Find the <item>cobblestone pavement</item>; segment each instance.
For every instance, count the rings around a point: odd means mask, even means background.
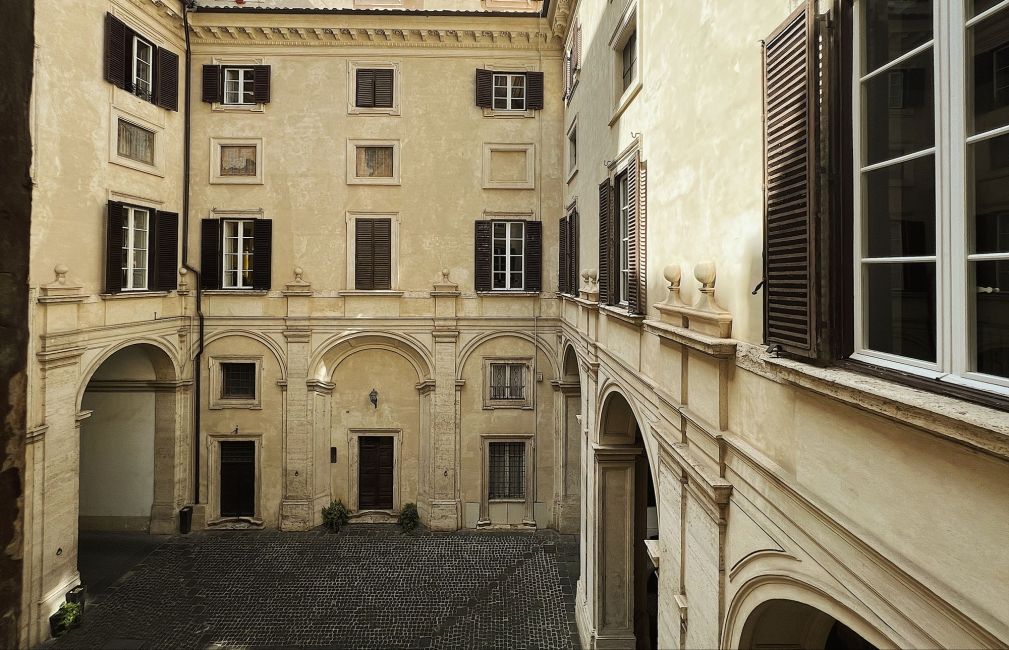
[[[574,620],[574,588],[577,577],[577,538],[544,531],[533,533],[478,532],[401,534],[396,526],[350,525],[338,534],[234,531],[177,536],[169,538],[86,608],[83,624],[49,645],[55,648],[220,648],[260,646],[313,646],[351,648],[578,648]]]

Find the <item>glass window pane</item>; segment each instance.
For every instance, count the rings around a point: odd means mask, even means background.
[[[929,41],[932,37],[933,29],[933,0],[876,0],[862,3],[865,7],[865,22],[866,64],[863,73],[867,73]]]
[[[934,106],[933,53],[930,49],[910,59],[884,74],[878,75],[865,82],[866,164],[873,164],[932,147],[934,143],[935,133]]]
[[[133,279],[132,288],[137,289],[141,289],[146,288],[146,269],[135,269],[133,272]]]
[[[510,288],[515,289],[520,289],[523,287],[522,276],[522,272],[512,272],[510,278]]]
[[[968,80],[968,119],[973,122],[968,128],[970,133],[982,133],[1009,124],[1009,10],[1003,10],[977,24],[969,30],[968,46]]]
[[[865,173],[865,220],[866,256],[873,257],[935,255],[936,216],[934,156],[926,156],[914,160]]]
[[[1009,260],[976,262],[974,268],[976,287],[974,291],[975,299],[975,320],[976,352],[975,367],[978,372],[1009,378]]]
[[[968,161],[972,164],[974,213],[974,253],[984,253],[1009,252],[1009,134],[979,142],[969,146]]]
[[[865,264],[865,301],[864,326],[867,336],[865,343],[872,350],[932,362],[936,361],[936,298],[935,265],[930,263],[885,264]]]
[[[968,0],[968,6],[972,7],[969,13],[970,16],[975,16],[984,12],[1001,3],[1004,0]]]

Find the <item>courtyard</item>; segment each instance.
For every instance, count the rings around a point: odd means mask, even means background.
[[[159,537],[105,534],[82,538],[81,573],[90,591],[82,625],[49,644],[55,648],[214,648],[300,646],[357,648],[578,648],[574,619],[574,588],[577,577],[578,538],[549,532],[476,532],[403,534],[393,525],[351,524],[335,535],[326,532],[226,531]]]

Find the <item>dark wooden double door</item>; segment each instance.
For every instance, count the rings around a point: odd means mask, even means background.
[[[220,444],[221,459],[220,466],[220,513],[222,517],[255,517],[255,443],[251,441],[227,441]]]
[[[391,510],[393,506],[394,464],[394,438],[389,436],[368,436],[359,438],[359,474],[358,478],[360,510]]]

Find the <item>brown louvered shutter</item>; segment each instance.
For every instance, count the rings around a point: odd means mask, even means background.
[[[375,106],[375,70],[367,69],[358,69],[356,72],[355,107],[369,108]]]
[[[641,313],[641,302],[639,272],[639,243],[640,233],[638,219],[638,184],[639,180],[638,171],[638,158],[636,153],[631,159],[626,169],[628,210],[627,211],[628,259],[628,294],[626,298],[629,312],[636,314]]]
[[[611,293],[611,256],[610,252],[612,247],[611,234],[611,185],[608,179],[599,186],[599,207],[598,280],[599,303],[604,304],[610,304]]]
[[[569,251],[569,220],[567,216],[559,220],[558,273],[558,292],[564,294],[569,293],[570,264]]]
[[[156,275],[148,285],[151,289],[159,291],[171,291],[177,289],[178,284],[179,220],[177,213],[158,211],[156,215],[156,222],[154,242],[156,259],[148,267],[156,269]]]
[[[493,104],[493,71],[482,69],[476,69],[476,106],[484,108],[492,108]]]
[[[637,236],[635,240],[636,252],[636,263],[631,273],[636,273],[636,278],[638,297],[637,307],[635,313],[643,314],[647,313],[647,178],[647,164],[641,160],[640,152],[636,154],[637,168],[637,178],[635,184],[637,191],[637,215],[636,222]]]
[[[221,225],[220,219],[203,219],[201,223],[201,258],[200,281],[202,289],[220,289],[222,282]]]
[[[267,290],[271,289],[272,269],[272,221],[268,219],[255,219],[253,235],[253,267],[252,274],[253,288],[257,290]]]
[[[221,66],[215,65],[204,65],[202,69],[202,101],[208,103],[223,102],[223,86],[221,78]]]
[[[474,278],[475,290],[479,292],[488,292],[492,290],[492,221],[481,220],[475,222],[475,255],[474,259],[475,271]]]
[[[575,41],[575,54],[573,58],[573,70],[577,71],[581,69],[583,52],[582,51],[582,26],[579,24],[576,30]]]
[[[544,73],[540,72],[526,72],[527,96],[527,108],[531,110],[542,110],[544,107]]]
[[[179,58],[177,54],[160,47],[157,51],[157,82],[156,101],[157,105],[163,108],[174,111],[178,111],[179,62]]]
[[[374,290],[391,290],[391,219],[376,219],[374,226],[373,250],[372,254],[374,270]]]
[[[811,0],[801,7],[764,42],[765,232],[765,334],[767,342],[797,355],[812,357],[816,355],[816,187],[815,133],[816,57],[815,11]]]
[[[573,44],[571,49],[566,53],[564,61],[564,74],[565,82],[564,99],[567,100],[570,96],[573,85],[573,59],[574,55]]]
[[[255,103],[270,103],[271,97],[271,67],[268,65],[257,65],[252,66],[253,74],[253,95]]]
[[[525,275],[524,290],[532,292],[542,292],[542,222],[536,221],[526,221],[525,226],[524,254],[525,260]]]
[[[105,56],[104,75],[105,79],[116,86],[125,89],[126,85],[127,53],[127,28],[125,24],[111,14],[107,13],[105,23]]]
[[[374,224],[376,220],[372,219],[355,219],[355,290],[371,290],[375,289],[374,282]]]
[[[390,69],[376,69],[374,72],[374,106],[377,108],[392,108],[394,104],[394,70]]]
[[[568,285],[571,294],[577,296],[579,292],[579,279],[580,275],[579,270],[579,216],[577,210],[568,215],[568,229],[569,245],[568,264],[569,272]]]
[[[106,257],[105,292],[110,294],[120,292],[122,288],[122,268],[123,224],[125,208],[123,202],[109,201],[107,208],[106,233]]]

